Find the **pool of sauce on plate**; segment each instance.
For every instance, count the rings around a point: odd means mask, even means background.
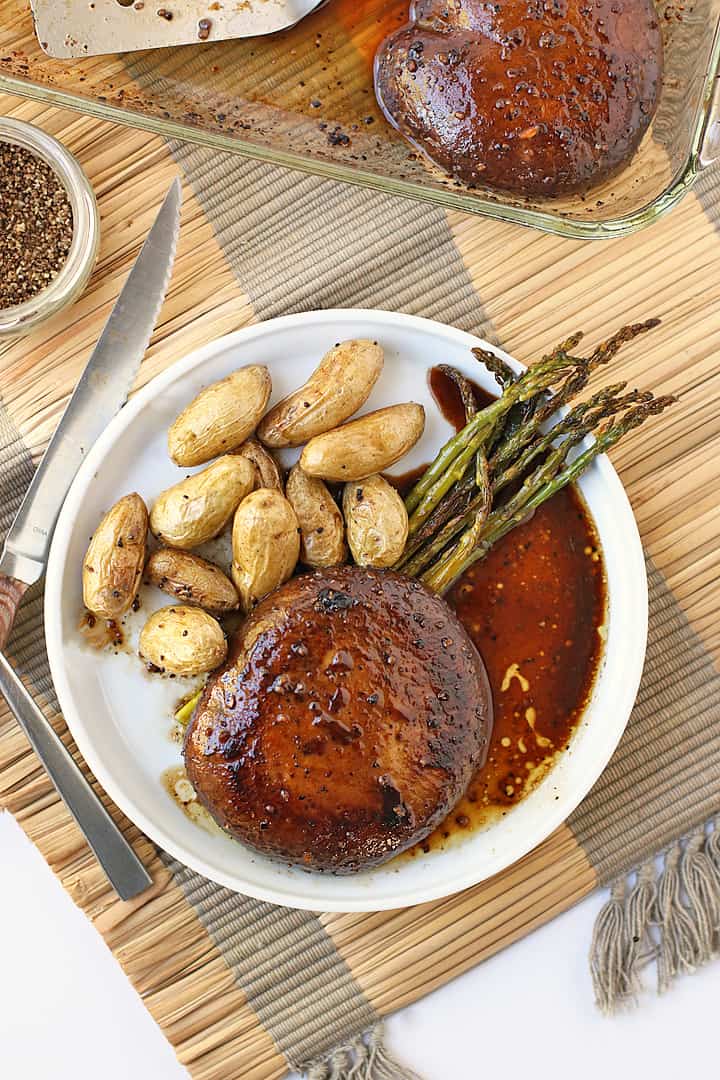
[[[396,488],[404,497],[421,477],[428,467],[427,463],[424,464],[400,474],[394,474],[388,473],[384,474],[386,480]]]
[[[487,762],[472,780],[467,793],[443,824],[427,839],[410,850],[404,858],[443,847],[474,828],[483,827],[504,814],[535,788],[567,746],[589,697],[601,657],[606,606],[606,588],[603,561],[596,530],[577,488],[569,485],[540,507],[528,521],[517,527],[493,548],[487,557],[467,571],[447,596],[485,661],[493,694],[495,720]],[[458,429],[466,422],[457,387],[436,367],[430,374],[430,388],[444,416]],[[407,491],[417,478],[417,472],[393,480]],[[475,392],[480,408],[493,399],[478,387]]]

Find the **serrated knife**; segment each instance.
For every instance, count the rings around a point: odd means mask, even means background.
[[[0,651],[4,649],[23,593],[44,574],[54,527],[67,492],[89,448],[127,400],[164,299],[174,259],[180,219],[181,185],[176,178],[169,190],[39,466],[8,533],[0,557]],[[4,654],[0,652],[0,689],[56,788],[70,810],[120,898],[128,899],[145,890],[153,881],[83,775],[57,734],[35,703]]]

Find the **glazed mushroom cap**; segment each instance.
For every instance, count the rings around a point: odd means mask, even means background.
[[[658,102],[663,66],[663,45],[653,0],[504,0],[496,5],[477,0],[417,0],[411,7],[411,23],[390,35],[378,49],[375,66],[375,86],[378,99],[389,120],[446,171],[471,185],[496,187],[525,195],[547,196],[582,191],[612,176],[635,152],[652,119]]]
[[[485,758],[492,725],[492,699],[484,664],[461,624],[445,602],[414,581],[392,571],[341,567],[296,577],[263,600],[231,640],[228,663],[209,681],[187,732],[184,749],[186,769],[201,801],[225,830],[257,850],[313,869],[351,872],[378,864],[425,838],[453,808]]]

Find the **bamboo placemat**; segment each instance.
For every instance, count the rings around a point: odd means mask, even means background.
[[[601,246],[553,238],[487,220],[446,217],[458,259],[454,272],[465,274],[479,296],[475,323],[521,359],[531,359],[581,326],[592,343],[623,322],[654,315],[663,320],[660,328],[626,353],[616,366],[617,377],[683,396],[666,418],[619,448],[612,457],[628,489],[652,566],[661,619],[656,646],[664,649],[664,626],[673,619],[688,650],[680,659],[702,675],[701,689],[711,684],[711,659],[720,656],[719,595],[720,376],[716,373],[720,330],[720,252],[715,209],[720,203],[711,181],[651,230]],[[76,828],[5,709],[0,712],[0,802],[15,814],[70,893],[100,930],[194,1077],[266,1079],[284,1074],[287,1060],[258,1017],[258,994],[251,1009],[237,981],[243,958],[228,959],[203,924],[177,867],[166,865],[131,824],[122,822],[154,877],[153,891],[130,903],[120,903],[111,893]],[[415,909],[371,915],[309,915],[336,950],[372,1014],[384,1015],[423,995],[549,919],[627,865],[617,855],[629,842],[622,835],[594,847],[592,813],[582,810],[511,870],[461,895]],[[74,308],[22,341],[0,347],[0,386],[4,408],[2,438],[16,458],[15,476],[29,478],[68,397],[177,166],[170,148],[158,137],[1,96],[0,111],[31,120],[60,137],[81,159],[98,193],[103,229],[100,259],[89,290]],[[247,296],[233,269],[250,247],[263,244],[262,228],[243,236],[244,249],[237,249],[203,176],[215,176],[210,160],[177,146],[174,150],[200,195],[186,184],[182,234],[170,291],[140,374],[139,385],[192,348],[282,305],[325,306],[343,286],[331,273],[302,297],[293,293],[293,263],[282,245],[264,250],[287,267],[279,285],[263,279],[263,296]],[[19,652],[36,629],[40,597],[35,589],[22,611],[13,645]],[[452,281],[438,301],[422,294],[426,274],[419,267],[411,306],[416,311],[454,303]],[[720,805],[711,783],[691,805],[684,826],[695,825]],[[346,252],[348,281],[361,272],[368,248]],[[398,234],[422,212],[397,202]],[[296,201],[311,214],[314,195],[297,181]],[[631,838],[629,855],[638,858],[652,850],[642,836]],[[27,672],[35,690],[51,697],[40,668]],[[266,201],[286,198],[287,174],[281,174]],[[253,168],[248,162],[244,180],[252,193]],[[73,745],[60,717],[54,717],[58,730]],[[644,710],[649,713],[655,700],[651,686]],[[335,196],[353,212],[350,194]]]

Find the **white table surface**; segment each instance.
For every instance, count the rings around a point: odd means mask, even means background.
[[[389,1042],[397,1056],[428,1080],[474,1080],[486,1075],[500,1077],[526,1074],[538,1080],[606,1080],[610,1077],[660,1080],[717,1075],[718,1013],[720,961],[682,980],[665,996],[646,995],[640,1008],[611,1019],[602,1018],[594,1008],[586,958],[593,920],[603,898],[597,894],[542,929],[388,1021]],[[72,903],[10,815],[0,813],[0,1076],[9,1080],[180,1080],[188,1075],[176,1061],[170,1047],[95,929]]]

